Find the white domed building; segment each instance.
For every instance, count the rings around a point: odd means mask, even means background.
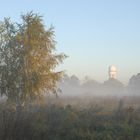
[[[108,80],[104,82],[103,86],[104,88],[104,93],[108,94],[109,95],[115,95],[116,96],[117,95],[118,96],[123,94],[124,92],[124,85],[118,80],[117,79],[117,68],[113,65],[111,65],[108,69],[109,79]]]
[[[113,79],[111,78],[116,79],[117,75],[117,70],[115,66],[113,65],[111,65],[108,70],[109,78],[109,79]]]

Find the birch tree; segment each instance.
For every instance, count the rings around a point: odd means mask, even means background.
[[[3,22],[1,22],[0,29],[0,55],[1,59],[0,72],[0,92],[8,97],[8,100],[11,100],[17,103],[24,104],[27,102],[30,102],[34,100],[41,100],[44,96],[44,94],[49,93],[57,93],[57,83],[62,76],[63,71],[56,71],[56,68],[63,60],[66,57],[65,54],[57,54],[55,51],[55,47],[56,43],[54,39],[54,28],[50,27],[47,31],[43,23],[42,16],[37,15],[31,12],[21,16],[22,23],[15,24],[10,22],[10,20],[6,20]]]

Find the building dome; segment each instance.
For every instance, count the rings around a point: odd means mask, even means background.
[[[113,78],[116,79],[117,74],[117,70],[115,66],[113,65],[111,65],[108,70],[109,78]]]
[[[114,71],[112,72],[117,71],[116,67],[113,65],[112,65],[109,67],[109,71]]]

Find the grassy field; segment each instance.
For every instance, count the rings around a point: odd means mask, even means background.
[[[140,140],[140,97],[126,97],[121,99],[112,97],[105,98],[101,97],[88,98],[74,98],[52,98],[48,99],[47,103],[40,105],[33,105],[21,107],[18,109],[11,105],[6,103],[0,103],[0,140]]]

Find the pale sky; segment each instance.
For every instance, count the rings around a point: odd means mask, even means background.
[[[44,22],[47,27],[51,25],[55,26],[56,37],[57,45],[57,51],[66,53],[69,57],[64,62],[64,63],[60,68],[65,70],[69,75],[74,74],[78,76],[81,80],[86,75],[98,81],[103,81],[108,78],[107,71],[109,65],[113,64],[117,67],[118,71],[118,79],[124,83],[127,83],[129,79],[132,75],[140,72],[140,7],[140,0],[0,0],[0,20],[3,20],[4,17],[11,17],[12,20],[17,21],[19,20],[20,14],[25,13],[31,11],[37,12],[44,16]]]

